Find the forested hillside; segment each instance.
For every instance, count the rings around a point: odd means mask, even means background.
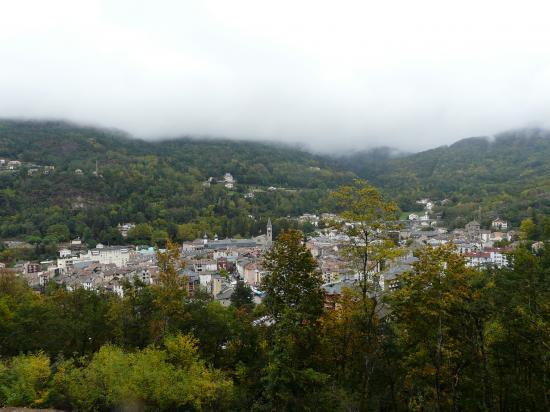
[[[352,179],[353,173],[333,169],[329,161],[296,148],[240,141],[179,139],[152,142],[134,139],[121,132],[78,126],[62,122],[2,121],[0,125],[0,158],[25,162],[17,172],[3,170],[0,181],[0,238],[21,237],[30,239],[36,244],[49,244],[77,236],[91,242],[117,243],[122,241],[116,227],[117,223],[130,222],[142,224],[137,241],[161,243],[168,237],[179,240],[195,238],[205,232],[222,236],[255,236],[264,228],[267,217],[280,218],[305,212],[322,210],[328,189]],[[223,184],[203,185],[210,176],[219,181],[227,171],[238,181],[233,189],[226,189]],[[28,174],[29,164],[55,166],[55,172]],[[283,220],[276,220],[274,230],[279,224],[286,225]],[[94,175],[97,160],[99,176]],[[253,190],[255,196],[244,198]],[[278,190],[266,190],[274,186]]]
[[[295,147],[242,141],[182,138],[157,141],[142,141],[119,131],[85,127],[58,121],[25,121],[3,120],[0,124],[0,158],[24,162],[18,170],[0,170],[0,239],[15,238],[32,242],[38,253],[47,256],[55,252],[57,242],[78,236],[91,245],[97,242],[116,244],[124,241],[116,227],[119,223],[130,222],[141,224],[129,240],[136,243],[163,244],[168,237],[178,241],[192,239],[205,233],[222,236],[254,236],[263,231],[268,216],[274,219],[274,231],[294,225],[285,218],[307,212],[333,211],[333,206],[327,194],[333,188],[358,176],[366,178],[398,203],[403,211],[418,210],[417,199],[427,197],[436,200],[447,199],[447,205],[436,209],[450,226],[460,226],[478,215],[480,206],[484,225],[497,215],[517,225],[527,216],[535,220],[550,211],[550,133],[539,130],[516,131],[499,135],[493,140],[482,138],[464,139],[454,144],[414,154],[406,154],[383,148],[339,158],[311,154]],[[220,184],[204,185],[209,176],[219,181],[227,171],[238,181],[233,189]],[[30,173],[33,165],[56,167],[52,173]],[[94,175],[97,161],[99,176]]]
[[[498,215],[517,224],[525,217],[550,213],[550,133],[543,130],[519,130],[501,134],[492,140],[483,137],[463,139],[450,146],[444,146],[410,155],[394,155],[390,149],[381,149],[360,153],[340,159],[340,166],[353,171],[378,186],[395,199],[404,210],[416,210],[415,200],[426,197],[436,200],[449,199],[449,203],[441,211],[448,222],[460,225],[478,215],[479,207],[482,206],[482,219],[486,222]]]

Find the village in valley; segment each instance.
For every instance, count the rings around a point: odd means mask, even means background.
[[[137,282],[145,286],[159,283],[158,253],[164,251],[153,246],[113,245],[98,244],[90,249],[78,238],[69,242],[60,244],[57,259],[38,262],[18,262],[12,270],[25,279],[36,291],[44,291],[51,281],[71,291],[80,288],[93,291],[108,291],[123,297],[126,285]],[[467,266],[482,268],[508,266],[508,255],[518,238],[518,232],[512,229],[507,221],[499,218],[493,219],[489,228],[482,228],[479,220],[472,220],[462,228],[448,230],[439,217],[433,211],[435,201],[423,199],[416,202],[424,208],[423,212],[405,214],[390,235],[402,252],[398,258],[385,263],[384,268],[376,267],[377,277],[381,291],[395,290],[400,287],[400,276],[411,270],[416,259],[414,251],[427,245],[434,247],[451,243],[457,252],[463,256]],[[178,245],[180,260],[178,272],[190,297],[201,290],[225,306],[229,306],[238,281],[242,281],[251,288],[256,303],[260,303],[264,295],[262,291],[262,279],[266,272],[263,267],[263,256],[271,247],[274,241],[273,226],[269,218],[263,235],[246,239],[221,239],[216,235],[210,237],[206,234],[201,238]],[[347,229],[357,223],[347,221],[332,212],[321,214],[304,214],[293,219],[299,225],[308,224],[312,230],[304,239],[306,245],[318,262],[328,305],[333,305],[345,287],[352,287],[361,277],[340,252],[351,240]],[[227,172],[221,181],[211,178],[205,183],[209,185],[219,183],[232,190],[236,182]],[[123,238],[135,227],[135,223],[122,223],[117,226]]]

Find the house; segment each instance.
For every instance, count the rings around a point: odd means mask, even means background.
[[[223,181],[225,187],[229,189],[233,189],[236,182],[234,178],[231,174],[232,173],[226,173],[224,174]]]
[[[509,225],[508,226],[508,222],[502,219],[498,218],[495,218],[491,223],[491,227],[496,230],[507,230]]]
[[[235,289],[233,285],[223,290],[216,295],[215,295],[214,299],[222,304],[222,306],[227,307],[231,305],[231,297],[233,294]]]
[[[480,229],[479,233],[480,239],[483,242],[489,242],[490,240],[491,235],[491,231],[489,230]]]
[[[63,248],[59,250],[59,257],[62,258],[70,257],[72,254],[71,250],[66,248]]]
[[[128,232],[136,226],[134,223],[119,223],[117,226],[117,228],[123,237],[125,238],[128,236]]]
[[[413,221],[419,220],[419,216],[417,214],[411,213],[413,214],[409,214],[408,219],[408,220]]]
[[[465,229],[466,233],[467,236],[470,241],[474,240],[478,240],[480,237],[480,223],[474,220],[465,225]]]
[[[531,246],[532,251],[536,253],[537,253],[543,250],[545,246],[544,242],[540,241],[533,243]]]
[[[9,170],[13,170],[18,169],[21,165],[22,164],[21,161],[13,160],[7,162],[7,166]]]
[[[23,272],[25,275],[38,273],[39,272],[41,271],[41,268],[39,264],[35,263],[28,262],[23,265]]]
[[[472,267],[483,267],[490,266],[503,267],[508,265],[508,258],[502,249],[494,248],[487,248],[482,251],[465,253],[464,256],[466,260],[466,265]]]
[[[257,285],[261,284],[262,277],[265,274],[262,267],[260,263],[256,262],[252,262],[244,265],[244,274],[243,272],[245,282],[251,285]]]
[[[189,274],[185,275],[185,273],[183,276],[185,280],[184,285],[186,291],[189,296],[193,296],[200,288],[200,279],[199,275],[194,274],[196,275]]]
[[[77,175],[83,175],[83,171],[80,169],[75,169],[74,173]]]

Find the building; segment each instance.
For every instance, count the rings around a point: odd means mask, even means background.
[[[266,232],[266,243],[267,247],[271,247],[272,246],[273,236],[272,224],[270,218],[268,220]]]
[[[102,264],[113,264],[117,267],[123,267],[127,265],[134,251],[131,247],[125,246],[105,246],[97,243],[96,248],[88,250],[86,253],[80,254],[80,261],[96,261]]]
[[[13,170],[18,169],[21,165],[22,164],[21,161],[13,160],[12,161],[8,161],[7,164],[8,169]]]
[[[491,227],[496,230],[507,230],[509,226],[508,222],[502,219],[498,218],[495,218],[491,223]]]
[[[501,249],[497,248],[487,248],[482,251],[473,252],[465,253],[464,256],[466,260],[466,265],[472,267],[484,267],[491,266],[502,267],[507,266],[509,262],[507,254]]]
[[[246,283],[256,286],[261,284],[262,279],[265,274],[261,265],[259,262],[251,262],[243,266],[243,276]]]
[[[470,222],[465,225],[465,229],[468,240],[472,241],[477,240],[480,238],[480,223],[474,220]]]
[[[223,179],[224,186],[229,189],[233,189],[236,182],[234,178],[231,174],[231,173],[226,172]]]
[[[117,226],[117,228],[121,234],[123,236],[121,237],[127,238],[128,234],[129,231],[135,227],[135,224],[133,223],[124,223],[120,224],[120,222]]]

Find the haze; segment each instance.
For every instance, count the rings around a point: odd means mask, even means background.
[[[120,128],[140,137],[151,138],[173,135],[216,136],[300,143],[315,150],[330,151],[388,145],[408,150],[418,150],[451,142],[467,136],[489,135],[511,128],[530,126],[549,127],[550,96],[549,7],[544,2],[466,1],[369,1],[218,1],[19,1],[3,2],[0,17],[0,117],[59,118]]]

